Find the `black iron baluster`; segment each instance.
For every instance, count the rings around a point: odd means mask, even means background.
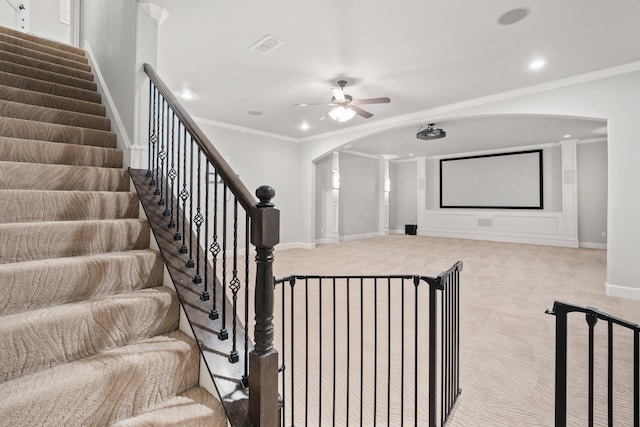
[[[373,387],[374,391],[373,398],[374,398],[373,405],[373,426],[377,425],[377,364],[378,334],[378,295],[377,293],[378,281],[377,277],[374,281],[374,355],[373,353],[374,361],[374,380]]]
[[[193,220],[196,226],[196,237],[197,235],[195,246],[196,252],[195,259],[196,269],[193,281],[194,284],[198,284],[202,283],[202,277],[200,273],[200,268],[201,264],[200,255],[201,226],[204,221],[204,218],[201,211],[201,184],[202,180],[201,173],[201,160],[202,154],[199,148],[196,154],[197,158],[197,170],[196,179],[197,181],[196,214]]]
[[[215,320],[219,318],[219,314],[217,308],[217,298],[216,285],[218,280],[217,277],[217,257],[221,250],[218,241],[217,229],[218,217],[218,181],[219,177],[216,169],[214,172],[214,205],[213,212],[214,210],[213,219],[213,241],[209,249],[212,255],[213,277],[212,290],[213,296],[212,309],[210,310],[209,317],[211,320]],[[223,293],[220,298],[224,298]]]
[[[250,296],[249,291],[249,255],[250,245],[249,247],[250,240],[249,238],[250,234],[250,218],[247,212],[245,212],[245,305],[244,328],[244,334],[245,338],[244,343],[244,371],[242,381],[244,388],[248,387],[249,376],[248,373],[248,350],[249,334],[248,330],[249,320],[249,300]]]
[[[227,250],[227,186],[225,182],[223,189],[223,193],[222,208],[223,212],[222,225],[223,236],[222,241],[222,282],[221,301],[222,305],[221,328],[218,334],[219,340],[224,340],[228,339],[228,332],[226,328],[226,300],[227,270],[226,266]]]
[[[586,316],[586,321],[589,327],[588,356],[588,426],[593,427],[594,421],[594,328],[598,320],[596,315],[589,312]]]
[[[419,336],[418,332],[419,324],[418,318],[419,310],[419,302],[418,287],[420,283],[420,278],[414,275],[413,280],[415,292],[414,311],[414,340],[415,344],[414,351],[414,425],[417,426],[418,424],[418,372]]]
[[[189,227],[189,246],[188,250],[189,258],[186,263],[186,268],[194,268],[195,264],[193,258],[193,223],[194,219],[193,200],[194,191],[193,186],[193,175],[194,169],[193,165],[194,161],[193,155],[194,147],[194,143],[193,136],[189,133],[190,146],[190,150],[189,161],[190,165],[189,170],[190,170],[189,177]]]
[[[152,114],[153,116],[153,133],[150,138],[152,151],[151,162],[152,163],[151,167],[152,171],[149,185],[154,188],[157,184],[158,178],[158,159],[157,155],[158,145],[158,133],[159,119],[157,115],[157,99],[158,91],[154,84],[153,97],[153,102],[152,106],[153,110]]]
[[[177,155],[177,171],[178,169],[176,185],[174,189],[176,197],[175,208],[176,222],[176,230],[173,237],[174,241],[178,241],[182,240],[182,236],[180,230],[180,199],[181,183],[180,179],[181,151],[181,147],[180,138],[181,134],[180,130],[182,126],[181,120],[178,120],[178,126],[176,131],[177,135],[176,153]],[[186,173],[183,169],[182,174]]]
[[[637,328],[634,332],[634,370],[633,368],[634,376],[634,395],[633,393],[634,401],[634,427],[640,427],[640,332]]]
[[[208,289],[209,280],[208,274],[209,270],[208,257],[208,252],[206,249],[209,245],[209,236],[208,231],[210,218],[209,213],[209,189],[210,185],[209,178],[209,169],[210,165],[208,161],[205,160],[205,175],[204,179],[205,183],[205,197],[204,242],[204,248],[203,252],[204,260],[204,288],[200,297],[201,301],[207,301],[211,298]]]
[[[436,347],[437,343],[437,291],[435,283],[428,283],[429,287],[429,369],[428,373],[429,377],[429,418],[430,426],[437,426],[437,414],[437,351]]]
[[[233,212],[234,216],[233,221],[233,263],[232,278],[229,284],[229,286],[232,292],[232,308],[233,312],[232,319],[232,350],[229,356],[229,360],[232,364],[238,362],[239,358],[239,354],[236,347],[237,339],[237,294],[240,288],[241,284],[237,274],[237,252],[238,208],[238,203],[237,198],[234,197],[234,208]]]
[[[281,320],[282,324],[281,328],[282,332],[282,351],[281,355],[282,359],[282,383],[282,426],[286,426],[286,403],[287,399],[286,384],[286,343],[287,339],[286,332],[286,289],[285,282],[282,282],[281,311]],[[294,280],[292,277],[290,280]],[[290,338],[293,340],[293,337]]]
[[[170,161],[172,156],[170,142],[170,136],[171,120],[169,116],[170,112],[170,106],[167,102],[167,107],[165,115],[163,118],[166,117],[166,127],[163,127],[163,136],[166,140],[166,145],[167,149],[166,154],[166,165],[165,169],[166,173],[165,177],[166,176],[164,184],[164,193],[161,199],[164,198],[165,204],[164,203],[165,208],[163,214],[164,217],[168,217],[171,216],[170,206],[168,204],[169,198],[170,184]]]
[[[150,79],[149,82],[149,94],[148,117],[148,151],[147,155],[148,159],[147,164],[148,167],[146,175],[147,179],[152,177],[152,168],[151,164],[152,158],[152,127],[153,123],[152,112],[153,104],[152,106],[153,100],[153,92],[154,88],[153,83]]]
[[[164,168],[165,164],[166,154],[164,147],[165,139],[164,137],[165,133],[165,106],[166,102],[163,96],[161,102],[161,107],[159,112],[160,116],[160,127],[159,132],[160,150],[158,154],[159,160],[159,171],[158,184],[155,190],[153,195],[160,196],[158,203],[159,206],[164,206],[165,202],[163,196],[163,192],[165,177],[165,173]]]
[[[608,321],[608,425],[613,426],[613,372],[613,323],[610,318]]]
[[[320,278],[318,282],[319,290],[318,306],[319,308],[318,312],[319,314],[319,333],[318,337],[319,343],[319,383],[318,416],[318,425],[322,426],[322,377],[322,370],[323,350],[322,341],[323,343],[322,323],[323,325],[322,318],[323,305],[322,302],[322,278]]]
[[[388,314],[387,312],[388,319],[387,332],[388,332],[387,355],[388,360],[387,369],[387,426],[391,425],[390,419],[391,417],[390,407],[391,403],[390,399],[391,393],[391,327],[391,278],[388,278],[387,283],[388,299],[387,304]]]
[[[292,426],[295,425],[295,387],[295,364],[296,362],[294,348],[295,350],[295,341],[294,343],[295,335],[294,331],[295,317],[295,302],[294,287],[296,282],[294,278],[290,283],[290,296],[291,300],[290,309],[290,314],[291,322],[290,320],[291,344],[291,372],[290,376],[291,382],[291,422]]]
[[[305,344],[305,425],[308,425],[308,399],[309,369],[309,321],[308,286],[308,278],[305,278]]]
[[[335,426],[336,414],[336,350],[336,280],[337,279],[333,278],[332,283],[333,299],[332,303],[333,313],[333,373],[333,400],[332,404],[333,416],[333,426]]]
[[[347,345],[346,348],[347,352],[346,367],[346,424],[349,425],[349,413],[350,381],[350,280],[351,279],[347,278],[346,283],[346,337],[347,337],[346,341]]]
[[[187,236],[186,221],[187,213],[186,206],[186,202],[190,195],[187,189],[187,131],[185,126],[183,129],[183,184],[182,189],[180,193],[180,197],[182,201],[182,228],[184,236],[182,240],[182,244],[179,250],[180,253],[185,254],[189,251],[186,245]]]
[[[404,422],[404,394],[405,372],[405,309],[404,311],[405,303],[405,279],[401,278],[401,307],[403,307],[400,314],[401,316],[401,377],[400,385],[401,385],[400,395],[400,416],[401,424],[405,423]]]
[[[168,225],[169,228],[175,228],[176,224],[174,218],[174,182],[176,178],[177,174],[175,167],[175,118],[176,120],[175,112],[172,111],[171,128],[170,135],[171,145],[170,168],[168,174],[170,182],[170,186],[167,186],[167,192],[170,193],[170,199],[168,196],[167,198],[169,202],[168,207],[168,211],[170,218]],[[167,216],[167,210],[165,210],[165,216]]]
[[[364,368],[364,327],[363,300],[364,296],[363,291],[363,278],[360,278],[360,415],[359,419],[360,421],[360,425],[363,425],[363,404],[364,396],[363,392]]]

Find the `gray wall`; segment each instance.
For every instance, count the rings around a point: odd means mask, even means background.
[[[578,238],[581,243],[587,243],[606,244],[606,237],[602,237],[602,233],[607,231],[607,188],[608,184],[607,149],[607,142],[598,143],[578,144],[577,149],[577,161],[578,167],[577,171],[578,185]]]
[[[391,230],[401,230],[403,233],[405,224],[417,224],[417,161],[409,161],[407,162],[393,162],[396,173],[395,179],[392,179],[392,191],[396,195],[394,208],[395,214],[395,221],[389,225]]]
[[[340,152],[339,162],[340,166],[340,189],[339,230],[340,236],[349,236],[361,234],[379,232],[378,218],[379,214],[380,182],[380,160],[368,157],[360,156],[349,153]]]
[[[332,187],[332,155],[330,154],[315,162],[315,169],[316,173],[315,180],[315,198],[316,202],[315,217],[315,238],[320,239],[325,238],[332,231],[328,229],[332,206],[331,207]]]
[[[81,10],[81,44],[87,43],[94,55],[122,121],[126,135],[132,142],[134,133],[136,85],[136,30],[138,3],[130,0],[83,0]]]
[[[29,16],[29,32],[33,33],[39,36],[65,43],[70,43],[70,25],[60,22],[60,9],[59,1],[55,0],[31,0],[30,3],[31,10]]]

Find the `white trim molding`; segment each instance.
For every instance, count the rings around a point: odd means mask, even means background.
[[[636,300],[640,300],[640,288],[634,288],[616,285],[610,283],[605,281],[605,293],[609,296],[622,298],[627,299]]]
[[[607,244],[605,243],[601,243],[583,242],[579,242],[579,247],[582,248],[587,249],[591,249],[606,250],[607,248]]]
[[[376,237],[385,235],[383,234],[385,233],[376,232],[372,232],[370,233],[366,233],[351,235],[344,236],[340,236],[340,242],[346,242],[365,239]]]

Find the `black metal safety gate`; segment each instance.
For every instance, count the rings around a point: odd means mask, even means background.
[[[276,307],[274,323],[279,326],[275,340],[281,359],[280,394],[282,398],[281,425],[422,425],[439,426],[445,423],[460,393],[459,363],[460,359],[460,272],[463,264],[459,262],[435,278],[415,275],[379,276],[291,276],[276,280]]]
[[[640,426],[640,326],[602,312],[595,308],[578,306],[556,301],[552,310],[547,310],[548,314],[554,315],[556,319],[555,414],[555,427],[565,427],[568,423],[574,426],[578,422],[583,426],[585,422],[588,426],[608,424],[608,426],[627,425]],[[585,335],[582,344],[587,347],[586,380],[586,413],[571,413],[568,409],[568,387],[572,385],[568,379],[580,380],[574,374],[569,376],[572,367],[570,363],[571,347],[577,343],[571,341],[569,333],[570,313],[581,313],[585,314],[586,328],[576,328],[574,335],[581,332]],[[597,336],[596,326],[600,320],[606,327],[606,333]],[[606,378],[598,378],[596,365],[607,366],[599,373],[606,374]],[[579,387],[570,394],[574,399],[584,393]],[[582,406],[574,402],[575,410],[584,411]],[[606,387],[596,387],[600,381],[606,383]],[[606,406],[606,410],[597,411],[600,406]],[[578,350],[584,354],[584,346]],[[614,370],[614,365],[618,365],[618,369]],[[616,331],[614,342],[614,326]],[[633,358],[628,357],[633,353]]]

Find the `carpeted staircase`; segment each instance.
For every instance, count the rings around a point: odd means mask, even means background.
[[[0,27],[0,426],[142,426],[159,425],[210,426],[227,425],[221,404],[198,384],[199,353],[195,342],[178,330],[179,304],[174,291],[162,286],[163,262],[159,252],[149,249],[150,231],[146,221],[138,217],[138,197],[130,191],[129,173],[122,169],[122,153],[118,148],[88,64],[82,50]]]

